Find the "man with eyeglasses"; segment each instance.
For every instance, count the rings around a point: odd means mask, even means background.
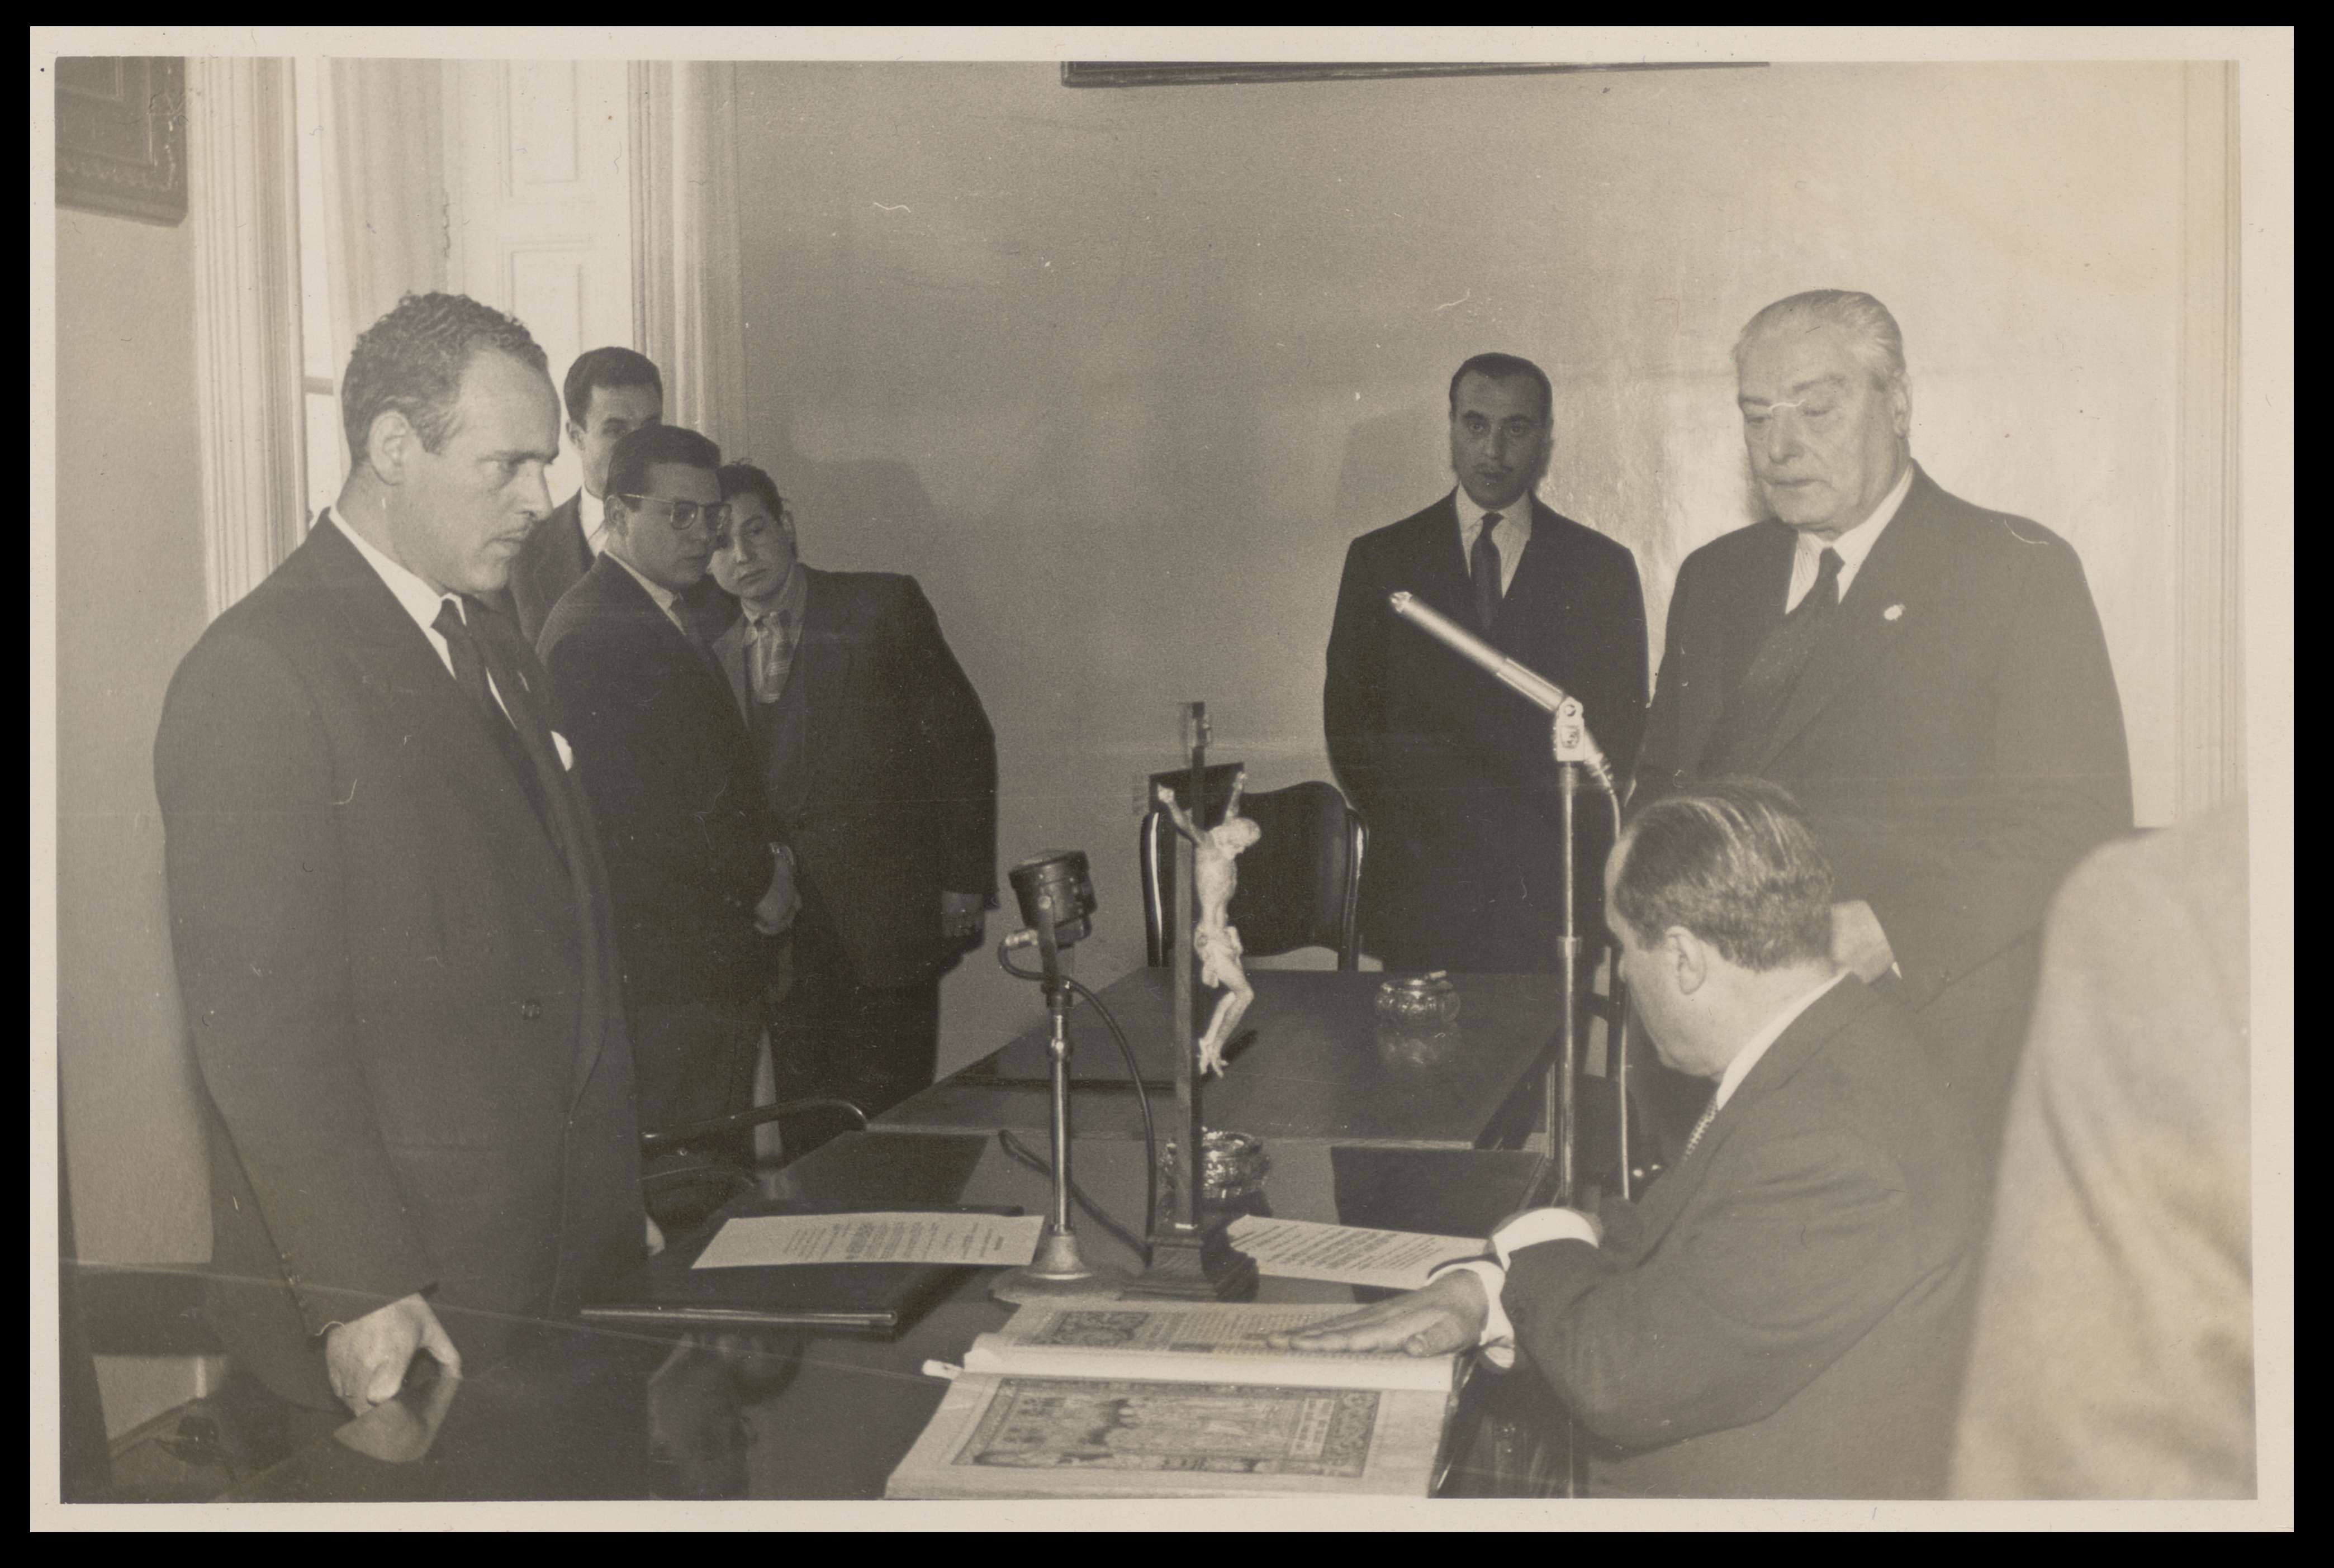
[[[874,1115],[932,1082],[937,1063],[940,975],[982,934],[983,910],[995,903],[996,762],[993,736],[979,697],[947,644],[932,608],[913,578],[888,573],[821,572],[800,562],[793,515],[767,473],[738,464],[720,470],[720,490],[732,506],[731,524],[712,558],[712,574],[739,608],[712,645],[753,738],[764,803],[801,904],[792,921],[792,980],[771,1019],[778,1099],[839,1095]]]
[[[725,524],[716,444],[692,430],[662,425],[639,429],[618,444],[609,462],[603,553],[549,615],[540,645],[605,846],[627,1006],[634,1032],[641,1126],[647,1131],[678,1129],[748,1108],[782,883],[776,876],[757,767],[746,728],[709,651],[680,602],[702,579]]]

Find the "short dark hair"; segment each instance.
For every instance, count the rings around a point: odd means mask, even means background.
[[[642,494],[651,467],[661,465],[677,465],[719,472],[722,461],[718,445],[705,436],[681,426],[660,425],[645,426],[622,437],[611,455],[605,494],[611,495]]]
[[[1613,907],[1638,938],[1650,938],[1680,926],[1714,947],[1729,962],[1757,972],[1828,957],[1832,947],[1832,873],[1800,809],[1787,790],[1760,779],[1726,778],[1708,781],[1654,803],[1635,814],[1622,837],[1622,861],[1615,880]]]
[[[1552,385],[1547,374],[1535,363],[1520,357],[1501,352],[1488,352],[1476,355],[1465,361],[1452,375],[1449,390],[1450,410],[1455,414],[1457,388],[1469,374],[1480,374],[1495,380],[1509,380],[1519,378],[1529,379],[1539,390],[1544,418],[1552,419],[1553,405]]]
[[[580,428],[585,421],[593,391],[599,388],[651,387],[662,401],[663,386],[660,370],[649,358],[631,349],[620,346],[593,348],[577,357],[567,371],[563,385],[563,395],[568,418]]]
[[[735,463],[721,467],[719,475],[723,499],[729,500],[743,493],[750,493],[759,497],[765,504],[773,518],[782,517],[785,509],[783,499],[774,481],[765,470],[751,464]]]
[[[502,352],[547,375],[546,354],[517,320],[465,295],[430,293],[408,295],[358,337],[342,381],[342,409],[344,433],[353,464],[365,462],[371,428],[383,413],[394,411],[403,414],[430,453],[441,450],[453,425],[462,376],[477,353]]]

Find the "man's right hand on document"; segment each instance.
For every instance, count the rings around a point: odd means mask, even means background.
[[[1442,1355],[1469,1349],[1480,1340],[1490,1310],[1482,1280],[1468,1270],[1454,1269],[1421,1289],[1294,1334],[1273,1334],[1268,1340],[1276,1348],[1329,1352],[1400,1352],[1415,1356]]]
[[[460,1377],[461,1356],[423,1298],[416,1294],[400,1299],[352,1322],[333,1326],[326,1332],[324,1349],[327,1373],[335,1396],[360,1416],[398,1393],[415,1351],[428,1350],[448,1376]]]

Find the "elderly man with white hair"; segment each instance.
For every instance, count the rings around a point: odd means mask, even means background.
[[[1886,307],[1868,294],[1832,289],[1791,295],[1756,313],[1734,350],[1749,468],[1763,516],[1695,550],[1679,570],[1636,784],[1637,803],[1715,774],[1752,774],[1787,786],[1805,808],[1836,872],[1835,957],[1913,1009],[1983,1150],[1994,1140],[2033,996],[2038,928],[2055,888],[2092,848],[2132,825],[2129,764],[2116,680],[2080,561],[2064,539],[2030,520],[1985,509],[1946,493],[1911,456],[1911,392],[1900,329]]]

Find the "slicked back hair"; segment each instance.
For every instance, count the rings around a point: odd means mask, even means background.
[[[606,346],[589,350],[578,357],[569,368],[563,384],[563,398],[568,419],[580,428],[585,423],[593,390],[601,388],[650,387],[655,390],[661,403],[664,390],[661,373],[653,361],[632,349],[620,346]]]
[[[1541,397],[1543,418],[1552,422],[1553,405],[1552,384],[1545,372],[1529,360],[1502,352],[1487,352],[1471,357],[1463,362],[1454,373],[1450,382],[1449,399],[1451,412],[1455,414],[1457,389],[1469,374],[1480,374],[1497,381],[1528,379],[1538,388]]]
[[[784,501],[774,481],[764,469],[750,464],[734,463],[720,467],[719,475],[723,498],[728,500],[748,492],[763,500],[773,520],[784,515]]]
[[[1661,799],[1635,814],[1624,835],[1621,864],[1615,880],[1613,908],[1642,943],[1680,926],[1716,948],[1728,961],[1747,970],[1764,971],[1830,956],[1833,875],[1800,810],[1788,792],[1761,779],[1723,777]]]
[[[1907,377],[1901,331],[1891,312],[1873,295],[1855,291],[1817,289],[1776,301],[1756,313],[1743,328],[1733,351],[1738,371],[1751,342],[1779,331],[1836,327],[1847,333],[1851,352],[1870,376],[1874,385],[1884,390],[1905,384]]]
[[[651,469],[657,465],[678,465],[719,472],[722,463],[719,447],[711,439],[683,426],[658,425],[642,427],[623,436],[611,454],[605,494],[611,496],[643,494]]]
[[[343,430],[354,464],[365,462],[371,428],[383,412],[401,412],[431,453],[440,452],[453,427],[462,376],[477,353],[502,352],[547,375],[546,355],[525,327],[514,318],[462,294],[431,293],[408,295],[359,336],[342,381]]]

